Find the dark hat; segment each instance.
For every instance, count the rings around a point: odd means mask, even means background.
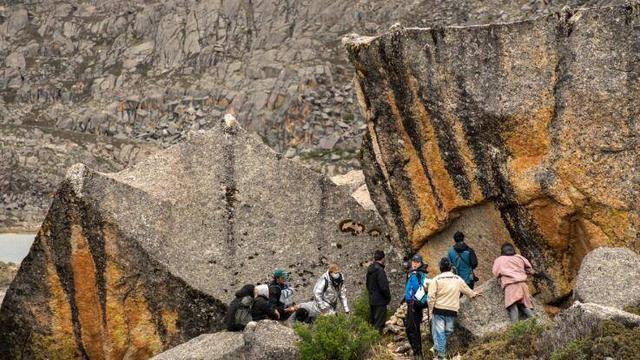
[[[439,265],[440,271],[450,271],[452,265],[450,261],[447,257],[443,257],[439,262]]]
[[[423,258],[421,255],[417,254],[416,254],[412,257],[412,261],[423,263],[424,263]]]
[[[378,261],[383,259],[385,258],[385,254],[383,250],[376,250],[374,253],[374,260]]]
[[[455,241],[456,242],[460,242],[464,241],[465,236],[464,235],[462,232],[458,231],[454,234],[454,236],[453,237]]]
[[[286,280],[290,279],[289,278],[289,274],[282,268],[277,268],[274,272],[273,276],[275,277],[273,278],[283,278]]]

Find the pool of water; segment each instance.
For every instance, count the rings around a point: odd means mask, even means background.
[[[28,253],[36,235],[36,234],[0,234],[0,261],[9,262],[20,263]]]

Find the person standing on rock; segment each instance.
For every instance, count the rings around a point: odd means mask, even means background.
[[[366,277],[366,286],[369,300],[370,312],[369,323],[382,334],[386,318],[387,307],[391,299],[391,295],[387,276],[385,270],[385,252],[377,249],[374,253],[374,261],[368,266]]]
[[[422,345],[421,332],[420,328],[423,317],[423,310],[426,304],[424,300],[427,295],[426,287],[428,286],[429,280],[427,275],[426,266],[421,255],[417,254],[412,257],[411,264],[412,269],[408,278],[405,289],[405,295],[404,299],[407,305],[407,311],[405,319],[405,326],[407,337],[412,348],[413,354],[416,359],[423,359],[422,350]]]
[[[438,359],[446,359],[446,348],[447,340],[453,331],[458,310],[459,310],[461,293],[473,299],[481,294],[474,292],[461,277],[452,272],[452,265],[448,257],[444,257],[439,261],[440,274],[432,279],[428,286],[429,300],[429,312],[431,315],[431,328],[434,346],[431,352],[436,352]]]
[[[516,254],[513,244],[506,243],[501,246],[501,256],[495,260],[492,269],[493,274],[498,280],[504,292],[505,306],[509,314],[511,322],[514,323],[518,321],[521,311],[525,318],[529,318],[533,316],[533,304],[527,283],[527,274],[533,273],[533,269],[530,262],[523,256]]]
[[[281,320],[286,320],[295,311],[294,306],[294,292],[293,288],[289,286],[288,282],[289,278],[289,274],[282,268],[278,268],[274,271],[272,283],[269,286],[269,299],[273,306],[279,311]]]
[[[255,286],[255,300],[251,312],[252,317],[253,321],[258,321],[267,319],[278,320],[280,319],[280,313],[269,300],[269,286],[265,284]]]
[[[474,271],[478,265],[477,257],[473,249],[467,245],[464,240],[466,238],[462,232],[459,231],[454,234],[455,245],[448,249],[448,258],[450,262],[456,269],[457,275],[461,277],[472,290],[477,280],[475,276]]]
[[[342,304],[344,312],[348,314],[350,312],[346,295],[346,290],[344,286],[344,278],[337,264],[330,264],[327,272],[324,273],[316,283],[313,290],[315,302],[322,314],[331,314],[336,313],[339,299]]]

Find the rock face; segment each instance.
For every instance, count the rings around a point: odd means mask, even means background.
[[[195,359],[200,360],[245,360],[244,351],[245,346],[243,333],[237,332],[228,332],[227,331],[210,334],[203,334],[187,342],[162,353],[154,357],[153,360]]]
[[[629,249],[619,248],[599,248],[588,254],[583,261],[578,274],[574,291],[575,300],[623,309],[627,306],[640,306],[640,256]]]
[[[299,339],[292,328],[283,325],[275,321],[267,320],[258,322],[255,326],[249,327],[243,333],[223,332],[202,335],[156,356],[152,360],[192,359],[203,360],[269,360],[273,359],[296,360],[300,357],[296,344]]]
[[[284,326],[275,321],[259,321],[255,327],[245,330],[246,359],[267,360],[273,359],[292,360],[298,360],[299,354],[295,343],[300,340],[292,328]]]
[[[593,248],[608,245],[639,248],[639,200],[638,141],[640,53],[638,5],[564,11],[516,23],[469,27],[397,28],[379,37],[348,36],[344,40],[357,75],[356,88],[361,109],[368,123],[363,156],[367,183],[377,208],[401,241],[437,260],[438,234],[479,206],[489,207],[481,220],[487,230],[472,240],[496,249],[498,244],[510,240],[531,260],[538,273],[535,283],[545,302],[568,295],[582,258]],[[481,263],[491,263],[494,253],[479,254]]]
[[[329,174],[359,167],[357,156],[365,126],[357,110],[351,81],[353,72],[337,40],[346,33],[376,34],[397,22],[407,25],[473,24],[516,20],[549,13],[566,5],[590,4],[596,0],[513,1],[495,0],[422,0],[409,3],[401,0],[344,1],[340,0],[284,1],[209,0],[205,1],[152,0],[142,1],[104,0],[97,2],[44,0],[40,1],[2,1],[0,11],[0,157],[8,151],[14,159],[8,172],[0,168],[0,227],[38,228],[51,201],[50,196],[71,164],[81,162],[105,172],[118,171],[142,158],[142,153],[184,141],[189,130],[209,128],[216,125],[204,115],[234,112],[242,123],[259,133],[275,149]],[[624,0],[600,1],[596,3],[618,3]]]
[[[11,358],[37,358],[45,356],[104,358],[147,357],[206,332],[218,331],[222,326],[221,317],[234,291],[244,284],[268,281],[274,268],[280,266],[290,270],[298,301],[307,299],[317,277],[325,271],[329,262],[338,262],[344,271],[349,296],[352,300],[361,290],[367,261],[375,249],[383,248],[393,256],[393,250],[386,243],[387,234],[375,214],[364,210],[351,198],[348,189],[335,186],[327,178],[287,160],[230,120],[210,131],[196,134],[188,141],[156,154],[124,172],[110,174],[98,173],[82,165],[74,165],[60,186],[51,208],[0,309],[0,348],[5,349]],[[401,283],[390,268],[388,272],[396,285]]]
[[[464,334],[469,334],[474,338],[479,338],[492,333],[496,333],[504,330],[510,326],[511,324],[508,314],[504,306],[504,293],[496,279],[494,278],[482,284],[476,289],[482,292],[482,296],[472,299],[465,297],[461,300],[460,309],[458,315],[457,326],[462,329]],[[547,319],[544,310],[543,305],[534,299],[534,313],[542,319]]]
[[[554,351],[562,348],[568,343],[572,341],[594,338],[600,331],[600,323],[604,320],[612,320],[626,327],[636,327],[640,326],[640,316],[613,308],[596,304],[575,302],[570,308],[563,311],[554,319],[554,326],[542,333],[538,341],[542,345],[538,348],[544,349],[544,353],[540,355],[544,358],[548,358]]]

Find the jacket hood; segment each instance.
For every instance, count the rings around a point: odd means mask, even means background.
[[[469,248],[465,242],[457,242],[453,247],[456,252],[461,253],[469,249]]]
[[[371,264],[370,264],[367,270],[367,273],[372,274],[378,271],[383,270],[385,266],[376,261],[375,261]]]
[[[263,285],[259,285],[255,287],[256,296],[262,296],[266,298],[270,297],[269,296],[269,286],[264,284]]]
[[[247,296],[253,296],[254,294],[254,290],[255,286],[250,284],[246,284],[248,285],[244,285],[240,290],[238,290],[235,294],[236,297],[241,298]]]
[[[418,269],[412,270],[410,271],[413,272],[421,272],[426,274],[427,272],[427,268],[426,264],[421,265]]]

